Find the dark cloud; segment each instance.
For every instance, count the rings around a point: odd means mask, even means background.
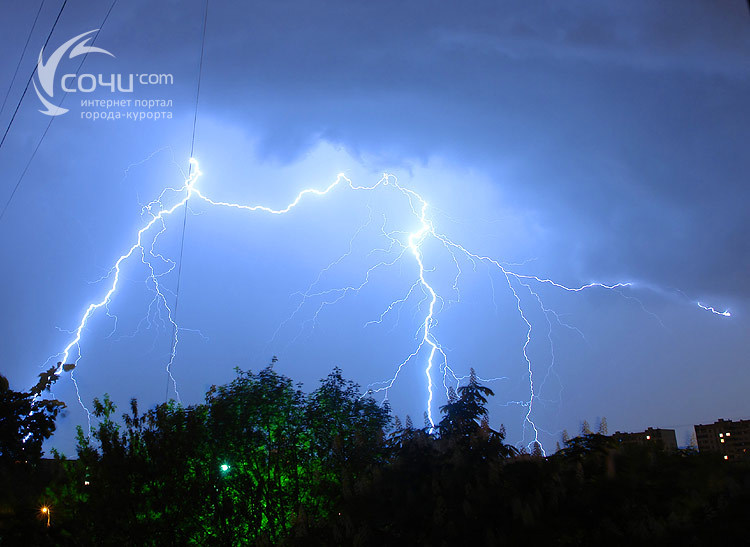
[[[509,163],[515,166],[512,179],[497,182],[509,186],[519,208],[544,211],[550,225],[565,225],[573,240],[589,238],[585,269],[597,271],[598,256],[607,254],[610,268],[601,274],[644,276],[658,283],[678,282],[689,290],[747,295],[736,271],[746,271],[747,259],[736,246],[716,245],[717,237],[729,244],[749,229],[741,204],[750,161],[742,151],[749,121],[743,99],[749,83],[744,58],[750,44],[742,2],[719,6],[704,2],[659,4],[634,2],[621,9],[606,4],[543,4],[529,9],[528,3],[451,5],[411,3],[333,4],[324,9],[292,3],[263,4],[239,17],[229,11],[213,15],[212,24],[223,31],[210,42],[207,69],[213,77],[206,92],[212,105],[226,105],[225,115],[241,120],[261,138],[261,151],[290,161],[322,137],[352,150],[382,156],[385,163],[440,155],[499,175]],[[676,280],[674,266],[700,261],[717,265],[709,277],[700,277],[701,268],[681,268]]]

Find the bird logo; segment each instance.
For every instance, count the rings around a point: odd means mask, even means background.
[[[44,47],[40,52],[37,65],[37,75],[43,94],[39,89],[36,82],[33,82],[35,91],[46,110],[40,110],[40,112],[49,116],[60,116],[69,110],[56,105],[49,101],[54,97],[54,83],[58,66],[66,54],[70,50],[68,58],[72,59],[78,56],[90,53],[100,53],[115,57],[113,54],[101,48],[85,45],[93,38],[92,34],[100,29],[93,29],[69,40],[56,49],[44,63]]]

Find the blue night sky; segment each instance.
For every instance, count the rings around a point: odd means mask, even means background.
[[[194,152],[202,172],[196,188],[215,201],[284,208],[303,188],[326,188],[342,172],[357,186],[374,186],[385,171],[426,200],[433,230],[478,255],[492,257],[517,274],[553,279],[563,285],[634,283],[616,291],[596,287],[576,293],[513,276],[429,237],[420,246],[426,282],[439,294],[430,331],[457,377],[474,367],[496,392],[490,406],[493,425],[505,424],[510,442],[526,445],[535,437],[526,417],[531,388],[523,348],[531,324],[528,351],[535,391],[531,416],[544,447],[552,450],[562,431],[606,415],[611,430],[641,430],[648,426],[677,428],[680,445],[688,441],[690,424],[748,416],[749,362],[750,184],[750,72],[750,15],[745,1],[517,2],[212,2],[209,6]],[[430,300],[407,240],[421,225],[392,180],[373,191],[354,191],[342,185],[324,196],[307,196],[287,215],[226,209],[191,198],[186,225],[177,319],[182,329],[173,370],[183,403],[200,402],[207,387],[232,379],[234,367],[258,370],[278,355],[277,369],[311,388],[336,365],[363,386],[387,380],[418,346]],[[141,208],[168,187],[182,187],[190,154],[203,20],[202,1],[117,2],[94,44],[116,55],[88,54],[82,74],[174,74],[174,85],[136,87],[133,93],[69,93],[62,104],[71,111],[55,118],[0,224],[2,369],[15,389],[26,389],[69,342],[87,307],[105,296],[113,277],[102,280],[150,218]],[[84,328],[76,377],[84,404],[108,392],[123,411],[132,396],[147,406],[164,400],[172,331],[138,254],[123,263],[117,292]],[[4,205],[49,123],[31,86],[0,151],[0,202]],[[4,4],[0,21],[0,93],[6,93],[39,5],[33,1]],[[429,399],[425,371],[430,347],[424,347],[402,369],[388,396],[396,414],[420,424]],[[171,120],[94,120],[81,117],[80,99],[171,99]],[[0,120],[4,132],[62,2],[46,0]],[[69,1],[43,57],[76,35],[100,27],[110,2]],[[53,390],[69,407],[49,445],[72,455],[74,427],[87,421],[67,372]],[[183,208],[168,216],[154,253],[178,260],[183,222]],[[155,258],[166,303],[173,308],[178,274]],[[442,359],[435,357],[433,415],[444,402]],[[80,59],[62,59],[58,73],[75,72]],[[733,313],[727,318],[701,309],[696,302]],[[166,193],[165,207],[180,201],[176,193]]]

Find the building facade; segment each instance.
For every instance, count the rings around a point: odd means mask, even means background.
[[[721,454],[726,460],[750,457],[748,450],[750,446],[750,420],[740,420],[736,421],[720,419],[712,424],[694,426],[698,448],[700,452],[705,452]]]
[[[677,451],[677,443],[675,430],[654,428],[649,427],[648,429],[642,432],[630,433],[615,432],[612,436],[618,443],[626,444],[653,445],[667,451]]]

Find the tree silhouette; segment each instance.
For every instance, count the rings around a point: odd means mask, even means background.
[[[456,394],[451,387],[448,403],[440,407],[440,411],[444,416],[438,426],[441,436],[467,436],[473,434],[480,428],[481,422],[488,414],[486,407],[487,397],[494,396],[494,392],[489,388],[480,384],[473,367],[470,372],[469,381],[467,385],[459,387]]]
[[[53,399],[42,399],[41,395],[59,378],[54,374],[57,367],[53,367],[40,374],[40,381],[27,392],[18,392],[10,389],[8,380],[0,375],[0,464],[5,465],[15,462],[36,462],[41,458],[43,441],[51,436],[55,430],[55,420],[59,413],[66,406],[63,402]]]
[[[63,402],[53,399],[43,398],[43,394],[57,379],[55,366],[39,375],[39,382],[27,392],[14,391],[5,377],[0,376],[0,486],[0,545],[40,545],[48,543],[46,527],[41,526],[36,517],[45,484],[51,481],[50,469],[41,462],[43,442],[55,432],[55,420],[65,406]],[[7,522],[13,523],[9,531]]]

